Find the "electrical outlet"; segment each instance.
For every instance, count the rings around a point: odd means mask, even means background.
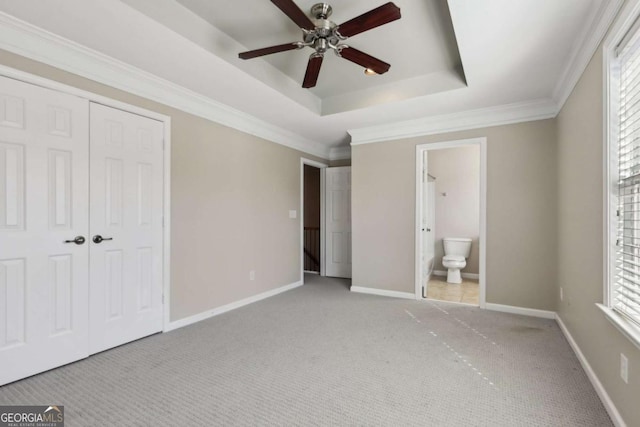
[[[296,219],[297,217],[297,211],[295,210],[289,210],[289,218],[292,219]]]
[[[249,273],[249,280],[254,281],[255,279],[255,271],[253,270],[252,269]]]
[[[620,375],[623,381],[628,384],[628,360],[626,356],[622,353],[621,352],[620,359]]]
[[[563,293],[563,289],[564,288],[560,287],[560,301],[562,302],[564,299]]]

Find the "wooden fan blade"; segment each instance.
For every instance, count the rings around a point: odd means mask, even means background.
[[[291,0],[271,0],[273,4],[274,4],[285,14],[301,28],[309,30],[315,29],[315,26],[308,16]]]
[[[250,59],[258,57],[272,54],[285,51],[292,50],[300,48],[297,43],[288,43],[285,44],[274,46],[243,52],[238,55],[240,59]]]
[[[340,52],[340,56],[365,68],[371,69],[377,74],[383,74],[387,72],[390,68],[390,64],[387,63],[365,53],[354,48],[345,46]]]
[[[308,66],[305,75],[302,87],[307,88],[315,87],[317,82],[323,60],[323,56],[321,55],[312,54],[309,60]]]
[[[344,23],[338,27],[338,32],[345,37],[350,37],[396,20],[401,18],[400,8],[393,3],[390,2],[384,5],[363,14]]]

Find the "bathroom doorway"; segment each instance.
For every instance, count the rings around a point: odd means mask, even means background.
[[[416,300],[436,300],[484,307],[486,298],[486,282],[485,277],[486,255],[486,138],[469,139],[417,145],[416,153]]]

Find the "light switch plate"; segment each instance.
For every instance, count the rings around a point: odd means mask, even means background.
[[[297,217],[297,211],[295,210],[290,210],[289,213],[289,218],[292,219],[296,219]]]

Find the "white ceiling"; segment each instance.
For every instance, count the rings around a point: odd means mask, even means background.
[[[0,0],[1,11],[142,70],[259,119],[317,146],[332,147],[349,144],[348,130],[387,125],[402,121],[441,117],[457,113],[517,104],[553,100],[559,82],[566,77],[576,52],[607,0],[448,0],[451,24],[446,23],[446,5],[440,0],[396,0],[403,13],[403,19],[349,39],[350,44],[392,64],[389,76],[366,77],[351,63],[333,58],[324,65],[317,89],[311,91],[300,88],[307,56],[301,50],[282,53],[266,59],[239,60],[236,55],[241,51],[295,40],[298,35],[294,25],[268,0],[91,0],[49,0],[45,2],[17,2],[13,0]],[[381,4],[386,1],[335,0],[333,20],[341,22]],[[455,66],[460,59],[464,68],[464,81]],[[296,0],[306,11],[314,1]]]

